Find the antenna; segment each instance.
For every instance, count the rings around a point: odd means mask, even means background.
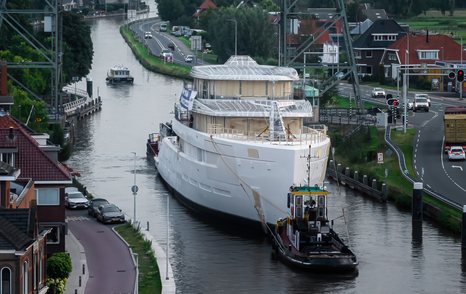
[[[311,174],[310,169],[311,158],[318,158],[320,157],[311,156],[311,145],[309,145],[309,152],[307,156],[300,156],[300,158],[306,158],[307,160],[307,174],[308,176],[307,181],[307,185],[310,186],[311,184],[310,182],[311,178]]]

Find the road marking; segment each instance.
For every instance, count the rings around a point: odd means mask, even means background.
[[[464,169],[460,166],[452,165],[452,168],[459,168],[462,172],[463,170]]]
[[[89,217],[83,216],[69,216],[71,217],[66,217],[66,221],[89,221],[90,219]]]

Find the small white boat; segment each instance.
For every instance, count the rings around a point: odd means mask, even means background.
[[[119,65],[115,66],[114,66],[108,71],[106,79],[107,83],[115,84],[120,83],[128,83],[133,84],[134,79],[130,74],[129,68]]]

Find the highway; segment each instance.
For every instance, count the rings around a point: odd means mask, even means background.
[[[466,204],[466,163],[462,161],[453,162],[448,160],[447,156],[443,151],[443,111],[446,106],[453,106],[466,105],[466,100],[461,100],[452,93],[434,92],[422,92],[428,93],[431,100],[431,107],[429,113],[408,111],[408,119],[409,127],[416,128],[416,133],[413,144],[413,165],[416,175],[419,181],[423,182],[425,187],[443,196],[447,199],[461,206]],[[385,99],[381,98],[372,98],[371,93],[372,87],[361,85],[361,94],[364,101],[372,102],[382,106],[385,105]],[[352,85],[342,82],[339,86],[340,93],[347,96],[352,90]],[[386,92],[392,94],[395,98],[397,95],[397,90],[387,90]],[[415,92],[408,92],[408,99],[412,100]]]
[[[184,65],[191,66],[195,64],[200,64],[203,62],[195,58],[193,62],[191,63],[185,61],[185,57],[188,55],[193,55],[192,51],[182,42],[176,37],[171,35],[167,32],[160,32],[159,29],[160,24],[162,21],[157,18],[152,18],[146,20],[142,22],[135,22],[130,25],[130,29],[139,37],[140,41],[144,43],[154,56],[160,56],[163,49],[168,50],[173,53],[173,62]],[[145,39],[143,34],[146,32],[151,32],[153,37]],[[174,44],[174,50],[169,49],[169,44]]]

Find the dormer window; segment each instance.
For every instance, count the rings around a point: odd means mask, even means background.
[[[417,50],[418,58],[421,60],[438,60],[438,56],[439,50]]]
[[[15,167],[15,165],[17,150],[16,148],[0,148],[0,161],[6,163],[12,167]]]
[[[397,34],[372,34],[373,40],[376,41],[396,41]]]

